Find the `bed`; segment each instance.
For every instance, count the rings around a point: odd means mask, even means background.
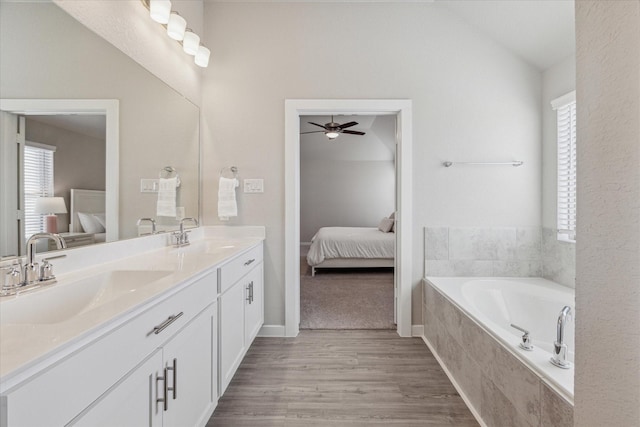
[[[69,231],[72,233],[86,233],[93,234],[96,243],[106,241],[106,231],[104,221],[106,200],[104,190],[71,189],[70,206],[70,220]],[[87,218],[90,222],[88,225]]]
[[[321,227],[312,240],[307,257],[307,264],[312,267],[312,277],[318,268],[361,268],[384,267],[394,267],[395,249],[395,232],[382,232],[379,228],[371,227]]]

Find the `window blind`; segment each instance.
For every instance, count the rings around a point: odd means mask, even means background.
[[[40,197],[50,197],[54,195],[54,175],[53,170],[54,164],[53,159],[55,148],[40,144],[26,143],[24,151],[24,163],[23,167],[24,179],[24,221],[25,239],[34,234],[44,231],[45,227],[43,215],[34,213],[36,200]]]
[[[576,183],[576,110],[575,91],[556,100],[552,104],[557,114],[557,226],[558,240],[575,242],[576,236]]]

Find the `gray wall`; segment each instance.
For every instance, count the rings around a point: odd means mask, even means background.
[[[55,146],[57,149],[54,155],[54,195],[64,197],[67,209],[70,212],[70,189],[75,188],[95,190],[105,190],[105,140],[92,137],[36,121],[26,118],[26,140]],[[58,231],[68,231],[69,223],[69,214],[58,214]]]
[[[576,316],[575,425],[580,427],[611,426],[640,426],[640,36],[640,0],[607,2],[582,0],[576,2],[577,44],[577,90],[578,174]]]
[[[263,3],[205,2],[205,44],[214,52],[211,64],[203,73],[203,195],[205,224],[219,224],[216,211],[218,171],[224,166],[237,165],[243,177],[265,178],[265,194],[239,194],[241,211],[229,224],[265,224],[267,231],[265,246],[265,324],[284,325],[284,100],[288,98],[317,99],[385,99],[408,98],[413,100],[413,286],[413,324],[421,324],[420,281],[423,271],[422,230],[424,226],[539,227],[541,223],[541,73],[436,3]],[[526,162],[523,167],[442,167],[442,161],[503,161],[516,159]]]
[[[343,123],[355,121],[360,124],[351,128],[365,132],[364,136],[342,135],[332,142],[322,133],[300,135],[300,229],[301,242],[309,242],[320,227],[335,226],[377,227],[382,218],[390,215],[395,209],[395,168],[394,164],[395,142],[395,116],[340,116],[335,118],[336,122]],[[301,118],[301,131],[311,130],[314,126],[308,125],[308,121],[323,124],[331,119],[327,117],[306,116]]]

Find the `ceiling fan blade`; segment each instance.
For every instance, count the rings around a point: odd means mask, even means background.
[[[358,122],[356,122],[352,121],[344,124],[339,125],[338,128],[343,129],[357,125],[358,125]]]
[[[320,127],[324,129],[325,129],[327,128],[323,125],[318,124],[313,122],[307,122],[310,124]]]
[[[307,132],[302,132],[299,134],[304,134],[319,133],[323,133],[326,131],[309,131]]]
[[[359,135],[365,135],[365,132],[356,131],[348,130],[344,130],[340,133],[348,134]]]

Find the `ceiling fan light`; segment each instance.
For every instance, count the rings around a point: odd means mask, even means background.
[[[186,27],[186,20],[176,12],[172,12],[167,26],[167,33],[169,37],[175,40],[180,41],[184,38]]]
[[[329,139],[336,139],[339,135],[339,133],[335,131],[329,131],[325,132],[325,134]]]
[[[187,29],[184,35],[183,44],[183,49],[185,53],[195,56],[197,54],[200,43],[200,37],[191,30]]]
[[[161,24],[167,24],[169,21],[171,9],[171,2],[168,0],[150,0],[149,4],[150,14],[151,19]]]

